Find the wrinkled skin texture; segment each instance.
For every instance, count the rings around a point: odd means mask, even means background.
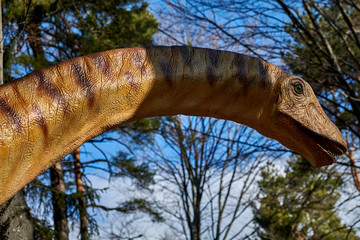
[[[316,98],[309,84],[300,78],[295,77],[293,78],[280,78],[277,84],[277,90],[274,92],[279,92],[273,100],[275,104],[273,104],[274,108],[267,118],[274,119],[268,126],[270,133],[263,133],[266,135],[268,134],[288,148],[304,156],[313,166],[318,167],[332,164],[335,159],[335,155],[340,155],[346,151],[346,143],[337,127],[329,120]],[[296,87],[300,85],[303,92],[296,92]],[[281,125],[281,130],[278,129]]]
[[[340,132],[325,115],[309,85],[298,77],[285,73],[277,67],[258,59],[235,53],[205,49],[186,47],[156,47],[113,50],[73,59],[35,72],[0,87],[0,119],[2,123],[0,127],[0,205],[37,176],[85,142],[98,135],[121,124],[145,117],[181,114],[199,116],[207,116],[230,120],[250,126],[266,136],[277,140],[284,145],[302,155],[317,167],[330,164],[334,161],[333,153],[340,154],[346,151],[346,144]],[[295,88],[300,83],[303,91],[297,94]]]

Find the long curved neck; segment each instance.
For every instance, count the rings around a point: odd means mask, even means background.
[[[149,66],[150,75],[143,74],[134,76],[148,91],[140,96],[145,98],[140,100],[140,104],[133,117],[138,118],[160,115],[158,116],[180,114],[196,116],[208,116],[230,120],[255,127],[265,107],[271,91],[275,84],[277,78],[284,73],[275,66],[255,58],[230,52],[199,48],[181,47],[156,47],[158,48],[137,49],[137,54],[142,57],[143,65],[134,63],[133,69],[139,73],[144,65]]]
[[[266,102],[277,78],[282,74],[281,69],[255,58],[228,52],[186,47],[154,47],[114,50],[73,59],[33,73],[0,87],[0,119],[2,123],[0,129],[0,204],[9,198],[25,185],[56,162],[70,153],[84,142],[120,124],[144,117],[180,114],[203,116],[209,116],[231,120],[248,125],[256,129],[258,120],[266,107]]]

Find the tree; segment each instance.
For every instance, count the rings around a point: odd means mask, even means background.
[[[359,81],[359,31],[360,27],[359,16],[360,7],[358,1],[348,0],[327,1],[305,0],[301,1],[285,0],[278,0],[274,1],[266,0],[247,1],[237,0],[226,1],[220,0],[201,0],[197,1],[163,0],[168,7],[167,13],[174,20],[172,25],[161,24],[161,31],[168,35],[175,29],[191,24],[206,29],[204,36],[217,36],[218,47],[250,54],[283,66],[287,70],[295,73],[311,83],[325,111],[330,117],[342,130],[347,139],[349,151],[336,162],[336,169],[346,184],[354,183],[343,191],[343,200],[342,209],[351,208],[353,213],[348,215],[350,219],[358,209],[351,206],[351,201],[358,201],[359,194],[354,191],[360,189],[357,159],[359,148]],[[353,221],[354,228],[359,222],[356,216]]]
[[[8,80],[21,74],[41,68],[48,65],[74,57],[115,48],[151,44],[153,35],[156,31],[157,23],[155,19],[147,10],[147,3],[138,0],[124,1],[94,1],[90,3],[81,0],[49,1],[38,1],[18,0],[14,1],[6,1],[4,8],[4,24],[5,40],[4,44],[5,58],[4,68]]]
[[[342,180],[340,176],[332,172],[324,173],[318,169],[314,169],[304,158],[298,156],[291,158],[283,174],[279,174],[280,170],[269,164],[263,169],[259,183],[260,190],[259,194],[258,207],[254,207],[255,220],[259,227],[258,234],[262,239],[360,239],[355,234],[354,230],[341,223],[341,220],[336,211],[336,204],[340,197],[339,189],[342,184]]]
[[[360,70],[360,63],[358,59],[360,58],[360,30],[359,5],[354,1],[342,1],[338,0],[324,4],[313,1],[308,2],[304,1],[302,5],[304,10],[296,13],[298,19],[295,16],[295,12],[287,5],[279,1],[284,11],[287,11],[290,18],[286,31],[293,37],[293,44],[289,46],[288,50],[282,52],[283,58],[285,62],[293,72],[304,77],[312,84],[321,100],[323,106],[336,122],[338,126],[348,131],[348,140],[349,150],[347,155],[350,163],[340,162],[341,164],[350,166],[356,188],[360,191],[360,179],[358,173],[358,169],[354,156],[354,150],[359,149],[359,143],[360,134],[358,126],[360,121],[359,88]],[[300,23],[298,18],[303,19]]]
[[[23,190],[20,190],[15,196],[5,203],[0,206],[0,239],[32,239],[33,235],[34,228],[30,211],[25,202]],[[3,48],[2,11],[2,3],[0,0],[0,85],[4,84],[3,77]]]
[[[142,143],[141,151],[134,153],[139,155],[155,169],[157,182],[152,199],[164,217],[171,230],[172,235],[192,240],[207,239],[232,239],[247,235],[245,229],[252,224],[251,217],[245,221],[241,218],[249,211],[251,203],[256,194],[251,193],[251,187],[257,176],[260,165],[266,153],[260,153],[262,149],[267,147],[271,150],[270,141],[261,138],[253,131],[238,124],[210,118],[178,116],[162,118],[159,133],[154,136],[154,141]],[[245,224],[239,228],[239,223]]]
[[[358,137],[357,119],[359,110],[357,90],[360,48],[359,31],[360,27],[359,12],[359,4],[355,1],[344,1],[340,0],[329,2],[311,0],[303,1],[264,0],[260,1],[226,1],[221,0],[209,1],[193,1],[163,0],[170,8],[169,12],[175,20],[173,24],[162,31],[169,32],[176,27],[181,28],[183,23],[192,24],[206,28],[206,34],[218,36],[218,42],[219,48],[223,48],[239,50],[268,60],[285,61],[284,67],[303,77],[313,85],[318,95],[323,101],[323,105],[340,127],[347,128],[353,134]],[[231,9],[226,4],[231,4]]]
[[[33,219],[31,216],[29,208],[27,206],[23,196],[23,190],[21,190],[13,197],[8,201],[0,206],[0,238],[5,240],[18,239],[33,239],[33,235],[34,229]]]
[[[4,2],[4,49],[5,53],[4,64],[5,80],[9,81],[24,74],[73,57],[120,47],[128,47],[138,45],[149,45],[152,41],[152,34],[156,32],[157,23],[153,16],[147,11],[147,3],[138,0],[124,1],[94,1],[90,3],[82,0],[48,1],[39,1],[18,0]],[[52,207],[54,219],[54,233],[56,239],[67,239],[69,231],[68,221],[71,211],[79,212],[81,222],[80,232],[83,239],[88,239],[89,235],[88,230],[96,230],[96,224],[86,212],[87,203],[94,205],[97,197],[96,192],[91,190],[90,186],[85,186],[83,178],[86,165],[82,165],[79,158],[79,154],[74,154],[75,168],[64,161],[55,165],[44,175],[27,187],[27,197],[42,195],[32,199],[40,203],[44,212],[49,212],[46,203],[49,198],[48,191],[52,193]],[[43,224],[44,220],[40,219],[36,223]],[[50,175],[50,185],[47,179]],[[71,188],[75,184],[77,188]],[[40,229],[38,225],[35,229]]]

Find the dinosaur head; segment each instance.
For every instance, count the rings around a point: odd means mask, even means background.
[[[265,135],[270,135],[288,148],[304,156],[313,166],[318,167],[332,164],[335,160],[335,156],[344,153],[347,149],[345,140],[339,130],[328,118],[317,100],[313,91],[309,84],[302,79],[292,75],[286,74],[279,78],[276,83],[270,102],[272,107],[268,110],[267,118],[271,122],[265,131]]]

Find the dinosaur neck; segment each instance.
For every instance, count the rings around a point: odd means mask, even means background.
[[[205,49],[182,47],[138,49],[138,52],[151,74],[147,75],[145,69],[142,74],[135,74],[138,83],[148,90],[145,94],[140,94],[139,104],[132,120],[145,117],[181,114],[195,116],[208,116],[235,121],[255,128],[259,127],[258,123],[264,110],[277,78],[283,73],[279,68],[258,59],[235,53]],[[138,64],[137,72],[141,72],[141,64]]]
[[[257,59],[234,53],[186,47],[156,47],[154,48],[136,48],[110,51],[73,59],[33,73],[0,87],[0,119],[2,123],[0,131],[0,192],[5,194],[0,196],[0,203],[7,199],[42,172],[88,140],[110,129],[123,123],[146,117],[181,114],[222,118],[242,123],[257,129],[261,127],[260,119],[267,106],[267,101],[276,80],[283,72],[276,67]]]

